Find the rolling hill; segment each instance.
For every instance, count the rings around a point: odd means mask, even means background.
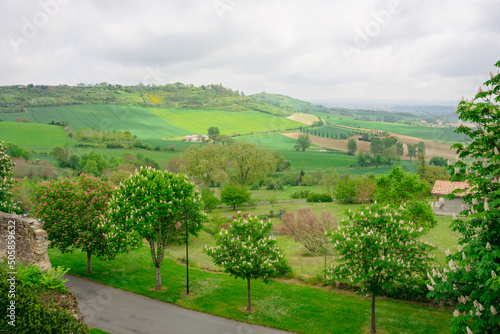
[[[26,113],[16,113],[2,114],[8,122],[1,122],[4,126],[17,125],[13,130],[17,129],[22,123],[13,121],[20,117],[25,118],[30,121],[29,125],[36,123],[45,125],[52,121],[67,121],[69,127],[75,130],[82,128],[97,128],[107,131],[129,131],[144,143],[154,146],[166,147],[171,144],[168,140],[192,134],[206,134],[208,127],[217,126],[222,133],[230,135],[282,130],[298,128],[304,124],[280,116],[254,111],[237,112],[237,113],[223,111],[187,109],[167,109],[114,105],[76,105],[66,106],[29,108]],[[16,143],[20,145],[27,145],[20,134]],[[63,128],[46,125],[53,129],[55,133]],[[43,135],[51,137],[52,133]],[[2,132],[0,139],[4,136]]]
[[[168,84],[161,86],[148,86],[140,85],[132,86],[112,85],[104,83],[96,85],[88,85],[80,84],[76,86],[61,85],[57,86],[38,85],[18,86],[0,86],[0,113],[21,113],[32,107],[45,107],[79,105],[121,105],[145,107],[183,109],[214,110],[233,112],[248,111],[255,111],[284,116],[293,114],[289,111],[261,101],[224,87],[220,85],[204,85],[197,87],[180,83]]]

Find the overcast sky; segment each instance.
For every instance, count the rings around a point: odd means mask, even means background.
[[[0,85],[23,84],[64,84],[75,85],[79,83],[158,84],[181,82],[196,85],[218,83],[248,95],[259,92],[278,93],[310,101],[352,99],[409,100],[424,102],[457,101],[463,96],[472,97],[494,68],[493,64],[500,60],[500,0],[399,0],[365,0],[351,1],[329,0],[143,0],[16,0],[3,2],[0,6]]]

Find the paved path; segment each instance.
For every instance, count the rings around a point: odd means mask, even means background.
[[[91,326],[104,330],[113,334],[127,334],[131,333],[150,334],[164,333],[169,334],[187,334],[283,334],[288,332],[243,323],[186,309],[173,305],[117,289],[88,280],[65,274],[64,278],[70,280],[65,284],[78,298],[80,308],[85,317],[85,322]]]

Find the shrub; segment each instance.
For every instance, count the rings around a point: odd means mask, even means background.
[[[278,197],[276,195],[272,195],[274,196],[271,196],[269,200],[270,204],[276,204],[278,200]]]
[[[59,286],[64,286],[59,276],[67,271],[65,270],[56,270],[51,272],[43,273],[36,267],[31,267],[18,266],[18,275],[6,274],[9,271],[5,264],[0,267],[0,293],[2,297],[0,300],[0,328],[7,329],[13,329],[12,333],[62,333],[83,334],[89,332],[89,328],[84,324],[79,322],[67,311],[56,304],[57,291],[60,291]],[[16,284],[15,308],[16,306],[15,322],[8,323],[13,320],[9,316],[10,298],[7,298],[10,290],[10,281],[6,281],[14,276]],[[14,328],[11,324],[15,324]]]
[[[309,202],[333,202],[333,200],[332,196],[324,193],[322,194],[311,192],[307,197],[306,201]]]
[[[106,144],[107,148],[123,148],[124,146],[122,144],[114,142],[110,142],[112,143],[108,143],[107,146]]]
[[[231,222],[232,221],[225,216],[221,214],[218,210],[214,210],[212,213],[210,220],[205,224],[204,229],[207,232],[213,235],[217,234],[222,227]]]
[[[236,206],[239,206],[246,202],[250,200],[251,195],[245,186],[240,187],[230,184],[224,187],[221,192],[221,201],[226,204],[232,206],[234,211],[236,208]]]
[[[311,186],[315,185],[314,179],[312,175],[307,173],[302,177],[301,184],[303,186]]]
[[[284,190],[282,182],[279,180],[271,180],[273,181],[269,181],[269,183],[267,185],[266,190]]]
[[[38,289],[39,288],[44,289],[48,289],[63,293],[68,291],[64,284],[68,280],[62,280],[62,277],[70,270],[60,267],[52,268],[44,272],[42,272],[40,268],[32,265],[28,266],[20,265],[18,268],[18,273],[20,281],[25,285],[30,288]]]
[[[260,190],[260,185],[258,183],[254,183],[250,186],[250,190]]]
[[[300,190],[302,191],[298,191],[291,194],[290,197],[293,199],[304,199],[308,197],[308,196],[311,192],[308,190]]]
[[[215,191],[213,191],[208,188],[202,188],[201,191],[201,198],[203,203],[203,207],[205,210],[209,210],[210,212],[218,206],[216,205],[220,202],[219,201],[215,196]]]
[[[267,184],[266,189],[267,190],[275,190],[277,189],[277,185],[275,181],[271,181]]]
[[[277,227],[277,230],[281,233],[291,236],[295,241],[299,242],[313,254],[316,255],[324,255],[324,265],[326,269],[327,255],[330,254],[329,239],[325,234],[328,231],[338,226],[335,218],[330,211],[323,211],[319,216],[312,212],[311,207],[303,207],[298,209],[296,215],[294,211],[288,211],[281,216],[282,224]]]
[[[283,184],[291,186],[297,186],[298,184],[298,176],[296,173],[290,172],[285,172],[283,179]]]

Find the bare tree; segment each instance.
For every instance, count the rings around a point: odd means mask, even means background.
[[[327,237],[326,232],[338,226],[336,219],[330,211],[323,210],[319,216],[312,212],[311,207],[302,207],[297,210],[297,214],[293,211],[289,211],[284,214],[282,218],[282,224],[276,228],[280,233],[291,236],[296,241],[304,245],[312,254],[324,256],[325,267],[326,269],[326,261],[327,257],[330,252],[329,241],[329,237]]]

